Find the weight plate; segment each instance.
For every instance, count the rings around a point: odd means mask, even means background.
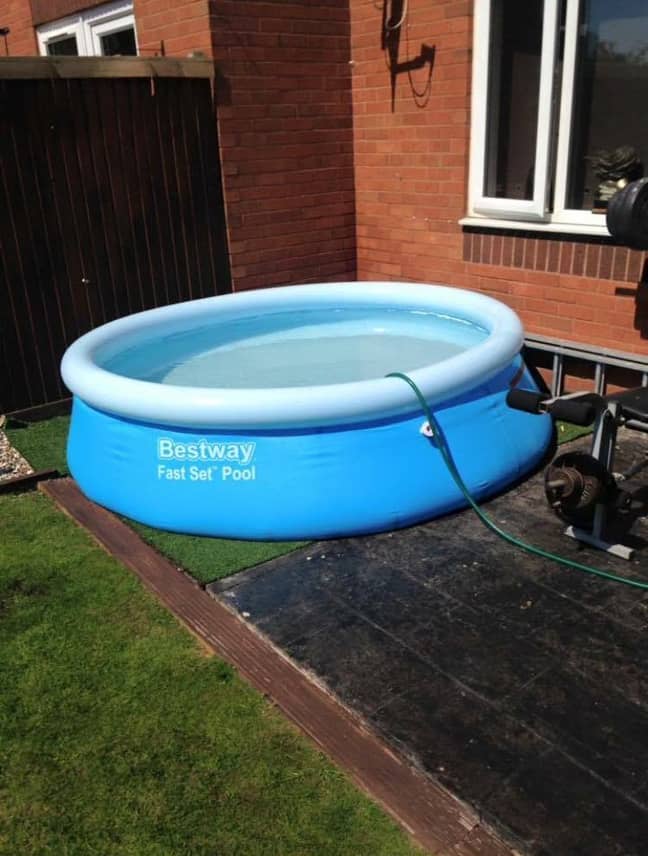
[[[638,181],[633,183],[634,187],[630,195],[632,200],[632,221],[628,245],[633,248],[641,250],[648,249],[648,178],[643,178]]]
[[[625,243],[625,237],[630,227],[631,219],[631,211],[625,201],[630,184],[625,187],[614,194],[608,203],[606,214],[606,223],[608,230],[614,239],[621,243]]]
[[[613,196],[609,201],[606,216],[607,228],[614,239],[619,243],[638,249],[648,249],[648,177],[644,177],[627,185]]]

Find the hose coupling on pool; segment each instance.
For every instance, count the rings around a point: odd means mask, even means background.
[[[435,435],[432,427],[428,421],[425,421],[421,426],[419,430],[422,436],[433,439]]]

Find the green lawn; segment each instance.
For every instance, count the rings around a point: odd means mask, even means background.
[[[304,545],[299,542],[253,542],[180,535],[155,529],[126,520],[142,538],[199,581],[207,583],[222,578],[299,548]],[[6,432],[10,441],[30,463],[36,469],[57,469],[63,474],[68,473],[65,451],[70,418],[66,416],[24,426],[9,427]]]
[[[412,856],[417,852],[389,819],[345,779],[227,665],[205,654],[196,641],[141,587],[139,582],[39,493],[0,497],[0,853],[21,856],[29,854],[131,856],[339,856]]]

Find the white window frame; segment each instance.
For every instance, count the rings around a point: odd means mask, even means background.
[[[608,235],[604,214],[565,208],[571,136],[580,7],[580,0],[566,0],[566,12],[559,114],[554,116],[554,72],[559,34],[559,0],[545,0],[543,24],[533,199],[523,200],[489,197],[484,194],[488,146],[487,138],[490,82],[489,77],[492,30],[492,0],[475,0],[472,93],[472,109],[468,216],[459,222],[465,225],[481,225],[584,234]],[[554,178],[553,211],[549,210],[552,169]],[[557,139],[553,158],[553,139],[557,131]]]
[[[37,27],[37,38],[41,55],[47,55],[47,46],[49,42],[54,42],[65,36],[76,36],[79,56],[103,56],[102,52],[101,37],[130,28],[134,30],[136,47],[139,52],[133,6],[132,2],[117,1],[105,4],[72,16]]]
[[[48,55],[47,47],[50,42],[55,43],[65,38],[76,37],[78,55],[82,55],[85,47],[85,42],[83,30],[80,18],[76,16],[64,18],[50,24],[43,25],[37,28],[37,38],[40,54],[44,56]]]
[[[92,55],[101,56],[101,37],[130,28],[134,30],[136,47],[138,51],[137,36],[132,2],[119,2],[89,10],[84,15],[84,25],[86,29],[86,43],[88,47],[92,46]]]

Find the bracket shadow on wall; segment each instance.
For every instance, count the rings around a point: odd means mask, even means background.
[[[387,64],[390,72],[391,90],[391,109],[394,113],[396,81],[399,74],[407,73],[410,86],[415,103],[421,108],[426,106],[431,90],[431,81],[435,55],[435,47],[423,43],[417,56],[410,58],[409,53],[409,37],[407,33],[408,5],[408,0],[383,0],[382,13],[381,42],[381,49],[386,52]],[[428,65],[428,74],[422,89],[417,89],[412,76],[412,72],[426,67]],[[399,61],[401,33],[405,27],[405,43],[406,57],[404,61]]]

